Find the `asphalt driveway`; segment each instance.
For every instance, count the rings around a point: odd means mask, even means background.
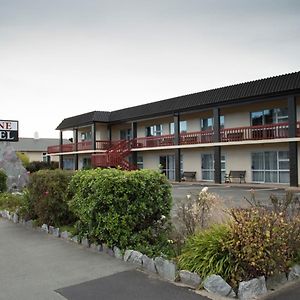
[[[80,245],[65,241],[35,230],[25,228],[19,224],[14,224],[0,217],[0,300],[58,300],[65,299],[74,300],[79,299],[94,300],[98,299],[115,300],[143,300],[151,299],[174,300],[184,299],[189,300],[206,300],[208,299],[196,294],[185,288],[179,287],[171,283],[160,280],[156,277],[137,271],[134,265],[113,258],[106,254],[93,252]]]

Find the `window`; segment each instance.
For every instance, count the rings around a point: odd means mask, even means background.
[[[47,162],[48,161],[47,158],[47,153],[43,153],[43,159],[42,157],[43,161],[43,162]]]
[[[288,120],[288,112],[287,108],[277,108],[273,109],[267,109],[250,113],[251,123],[252,126],[269,124],[287,122]]]
[[[131,129],[123,129],[125,130],[120,130],[120,139],[123,140],[130,140],[131,138]]]
[[[187,121],[180,121],[180,132],[182,133],[186,133],[187,131]],[[173,122],[169,124],[169,132],[170,134],[174,134],[175,133],[174,122]]]
[[[84,141],[86,140],[89,141],[92,139],[92,135],[91,131],[87,131],[89,132],[82,132],[81,135],[81,140]]]
[[[213,128],[213,118],[209,117],[211,118],[207,118],[201,119],[201,131],[206,130],[212,130]]]
[[[256,152],[252,153],[252,178],[253,182],[274,183],[289,183],[289,158],[288,151],[267,151],[265,152]]]
[[[137,168],[139,169],[143,169],[144,168],[143,161],[143,156],[138,156],[137,159]]]
[[[208,130],[213,130],[213,123],[214,125],[213,118],[211,117],[207,118],[204,118],[200,120],[200,125],[201,131]],[[220,129],[223,129],[224,127],[225,122],[225,118],[224,116],[220,116]]]
[[[158,125],[154,125],[147,127],[146,128],[146,135],[147,137],[152,136],[158,136],[162,135],[162,125],[160,124]]]
[[[82,165],[82,169],[90,169],[91,167],[91,158],[83,158]]]
[[[166,177],[170,180],[175,180],[175,155],[163,155],[165,156],[160,156],[160,166],[162,173],[166,175]],[[183,157],[181,154],[180,159],[180,173],[182,176],[183,172]]]
[[[202,168],[201,166],[202,174],[202,180],[214,181],[214,159],[213,154],[202,154],[201,156]],[[221,179],[223,183],[225,180],[225,175],[226,169],[225,167],[226,163],[225,159],[225,155],[221,155]]]

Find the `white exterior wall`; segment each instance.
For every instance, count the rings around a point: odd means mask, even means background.
[[[227,174],[232,170],[246,170],[246,182],[252,182],[251,155],[252,152],[272,151],[288,151],[288,143],[281,143],[279,144],[266,144],[250,145],[228,146],[222,146],[222,152],[221,154],[225,156],[225,168]],[[213,148],[211,147],[204,148],[182,149],[181,153],[183,158],[183,171],[196,171],[196,180],[201,181],[202,179],[202,173],[201,158],[202,154],[213,154]],[[170,150],[171,151],[143,151],[139,152],[139,156],[143,156],[144,168],[153,169],[158,169],[159,163],[159,155],[174,155],[174,152]],[[299,144],[298,153],[298,157],[300,158],[300,143]],[[298,167],[300,171],[300,159],[298,160]]]

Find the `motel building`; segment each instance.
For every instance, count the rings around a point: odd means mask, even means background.
[[[236,171],[243,171],[245,183],[265,183],[299,186],[300,154],[300,72],[282,75],[224,87],[127,108],[111,112],[99,111],[90,112],[64,119],[57,127],[60,132],[60,144],[48,147],[48,155],[59,156],[61,169],[80,169],[94,167],[119,167],[129,170],[140,168],[159,169],[172,181],[181,181],[182,175],[192,171],[196,181],[225,182],[225,174]],[[73,131],[73,143],[64,144],[63,135],[65,131]],[[240,178],[231,178],[238,183]]]

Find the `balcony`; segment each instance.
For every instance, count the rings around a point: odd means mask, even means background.
[[[274,124],[231,128],[220,129],[220,142],[236,142],[260,140],[288,138],[289,136],[288,130],[289,128],[288,123],[278,123]],[[142,137],[131,140],[129,147],[137,149],[140,148],[150,148],[161,147],[176,146],[174,135],[164,135],[160,136]],[[208,131],[203,131],[184,133],[180,134],[180,138],[179,145],[187,145],[200,144],[213,143],[213,138],[214,134],[213,130],[206,130]],[[92,141],[86,141],[75,144],[65,144],[61,146],[57,145],[48,147],[48,153],[62,153],[80,151],[92,150]],[[105,151],[110,149],[116,145],[120,144],[120,141],[105,141],[96,141],[96,150],[100,150]],[[297,122],[297,127],[296,129],[297,137],[300,137],[300,122]]]
[[[93,150],[92,143],[92,141],[82,141],[84,142],[65,144],[61,145],[49,146],[48,148],[48,152],[49,154],[58,153],[62,153],[80,151]],[[108,150],[114,144],[118,142],[119,141],[115,141],[100,140],[96,141],[96,150]]]
[[[289,129],[288,123],[277,123],[275,124],[262,125],[256,126],[252,126],[236,128],[228,128],[220,130],[220,141],[223,142],[248,141],[251,140],[278,139],[283,138],[289,138],[288,128]],[[299,124],[297,122],[297,129]]]

